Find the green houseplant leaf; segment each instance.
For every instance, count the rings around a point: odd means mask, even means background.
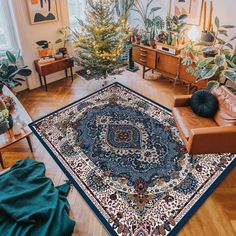
[[[215,64],[219,67],[224,65],[226,61],[225,55],[216,55],[214,59]]]
[[[199,81],[212,78],[215,74],[218,69],[218,66],[215,65],[214,67],[206,67],[202,70],[201,74],[201,78],[197,79]]]
[[[6,55],[8,60],[9,60],[10,63],[15,64],[16,62],[16,58],[10,51],[6,51]]]
[[[223,71],[223,76],[226,76],[224,77],[234,82],[236,82],[236,72],[234,70],[230,69],[226,70]]]
[[[203,67],[204,67],[210,63],[214,61],[215,58],[213,57],[207,57],[209,58],[205,58],[198,63],[198,67],[202,68]]]
[[[215,24],[218,29],[220,26],[219,16],[218,18],[216,15],[215,20]]]
[[[220,27],[228,29],[231,28],[235,28],[235,26],[233,25],[223,25]]]

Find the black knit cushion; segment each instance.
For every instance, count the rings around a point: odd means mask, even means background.
[[[200,116],[208,118],[213,118],[216,113],[218,109],[218,101],[216,97],[208,91],[206,90],[199,90],[192,95],[190,104],[193,111],[195,113]]]

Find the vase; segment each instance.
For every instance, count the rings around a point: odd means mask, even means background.
[[[5,121],[0,122],[0,134],[3,134],[8,131],[9,127],[8,121],[7,120],[3,120]]]
[[[63,48],[59,48],[59,52],[63,54],[63,56],[67,54],[67,48],[65,47],[61,47]]]
[[[204,31],[206,32],[203,31],[201,34],[201,42],[207,43],[208,45],[212,45],[213,41],[214,43],[215,37],[215,33],[213,32],[208,32]]]
[[[12,129],[13,127],[13,120],[12,115],[9,115],[8,120],[9,129]]]
[[[169,32],[167,39],[167,44],[170,45],[172,44],[172,33]]]

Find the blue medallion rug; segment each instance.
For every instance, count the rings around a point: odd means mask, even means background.
[[[118,83],[115,83],[107,87],[36,121],[29,126],[33,131],[80,193],[90,206],[111,235],[140,236],[175,235],[194,212],[235,164],[235,156],[229,154],[219,155],[205,155],[191,156],[187,154],[170,111]]]

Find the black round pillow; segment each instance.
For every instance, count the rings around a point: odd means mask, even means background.
[[[216,97],[207,90],[199,90],[192,95],[190,105],[194,113],[195,113],[200,116],[208,118],[213,118],[216,113],[218,109],[218,101]]]

